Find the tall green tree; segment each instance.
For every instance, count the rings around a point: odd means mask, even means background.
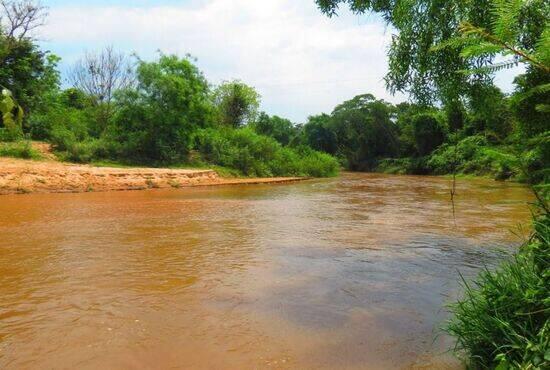
[[[256,121],[253,126],[256,132],[262,135],[268,136],[273,138],[283,145],[289,145],[294,138],[298,135],[298,131],[295,125],[290,120],[276,116],[270,116],[264,112],[262,112]]]
[[[207,126],[212,120],[212,107],[208,97],[209,91],[207,81],[195,64],[191,57],[180,58],[174,55],[161,55],[158,61],[152,62],[139,61],[137,68],[137,87],[121,91],[116,98],[117,112],[114,121],[108,135],[123,157],[130,159],[145,161],[172,162],[184,159],[188,153],[192,132],[198,128]]]
[[[46,51],[41,50],[33,36],[32,32],[42,25],[45,19],[45,11],[38,1],[0,1],[0,84],[11,91],[13,95],[25,112],[29,113],[36,110],[44,109],[48,103],[47,99],[50,91],[57,89],[59,84],[59,75],[56,69],[59,58]]]
[[[324,116],[310,117],[309,121],[304,127],[306,139],[312,147],[338,156],[347,168],[354,170],[368,170],[372,168],[378,158],[395,156],[398,152],[398,146],[396,125],[391,120],[394,109],[392,105],[376,98],[370,94],[364,94],[355,97],[337,106],[330,116]]]
[[[254,88],[247,85],[240,81],[236,80],[234,81],[224,82],[216,88],[213,94],[213,100],[219,111],[221,123],[229,126],[236,127],[252,123],[256,120],[261,98]]]

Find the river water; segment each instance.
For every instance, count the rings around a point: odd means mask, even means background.
[[[444,178],[363,174],[344,174],[338,178],[283,185],[264,185],[80,194],[32,194],[0,197],[0,369],[204,369],[280,369],[343,369],[462,368],[446,350],[453,343],[438,330],[447,316],[444,306],[459,295],[459,271],[468,279],[484,265],[493,266],[513,251],[527,231],[520,228],[521,223],[528,229],[530,193],[520,185],[481,180],[458,180],[455,219],[449,197],[450,180]]]

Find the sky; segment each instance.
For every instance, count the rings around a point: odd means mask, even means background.
[[[393,96],[385,89],[383,78],[387,71],[387,49],[393,32],[374,15],[356,16],[343,9],[337,18],[327,18],[317,9],[314,0],[128,0],[117,1],[96,0],[42,0],[49,13],[46,25],[39,31],[42,46],[62,58],[60,67],[63,74],[85,52],[110,46],[127,53],[137,53],[142,59],[153,60],[159,52],[183,55],[188,53],[197,58],[197,64],[212,85],[227,80],[238,79],[256,88],[262,97],[261,109],[269,114],[282,116],[297,122],[305,122],[309,115],[331,112],[336,105],[359,94],[368,93],[394,103],[406,100],[406,96],[401,94]],[[500,84],[505,87],[510,85],[510,77],[504,76]]]

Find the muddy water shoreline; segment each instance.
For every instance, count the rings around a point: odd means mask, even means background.
[[[522,185],[480,180],[458,180],[455,225],[449,200],[450,181],[445,178],[346,173],[336,178],[293,183],[283,186],[201,187],[138,192],[6,195],[0,201],[0,369],[52,368],[113,369],[184,368],[375,369],[461,369],[463,365],[446,352],[453,343],[438,331],[447,316],[444,306],[460,294],[459,273],[470,279],[485,266],[493,267],[515,250],[522,240],[512,234],[519,224],[528,225],[530,193]]]

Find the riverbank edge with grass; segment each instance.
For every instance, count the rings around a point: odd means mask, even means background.
[[[297,176],[260,178],[256,177],[244,177],[234,170],[218,166],[204,166],[193,164],[188,165],[184,164],[167,167],[151,167],[115,162],[100,162],[88,164],[81,164],[62,161],[51,151],[51,147],[48,143],[25,141],[7,143],[0,143],[0,195],[35,193],[68,193],[135,190],[178,188],[198,186],[240,185],[257,184],[276,184],[301,181],[311,178]]]
[[[307,177],[239,178],[221,177],[215,170],[207,169],[179,169],[136,167],[129,168],[101,167],[58,162],[46,160],[41,161],[9,158],[0,158],[0,195],[35,193],[73,193],[136,190],[159,189],[177,189],[187,187],[233,185],[264,184],[277,184],[307,180]]]

